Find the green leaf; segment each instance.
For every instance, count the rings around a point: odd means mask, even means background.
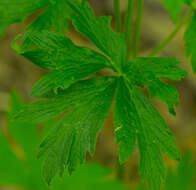
[[[38,146],[38,137],[36,129],[36,126],[34,125],[30,122],[19,122],[13,121],[15,122],[8,121],[8,124],[10,128],[10,133],[11,131],[12,135],[21,147],[25,154],[25,158],[27,155],[28,159],[34,159],[36,147]],[[24,103],[22,99],[16,91],[12,91],[10,94],[10,112],[18,112],[24,105]],[[32,143],[27,143],[27,141],[29,141]],[[34,151],[34,156],[33,154]]]
[[[38,122],[45,121],[49,119],[53,118],[57,115],[62,113],[72,108],[80,106],[81,106],[89,100],[86,98],[95,97],[93,96],[101,91],[102,91],[113,83],[113,79],[109,77],[96,77],[98,78],[94,78],[86,80],[81,81],[73,85],[69,88],[66,90],[45,100],[36,101],[23,106],[21,110],[10,114],[10,119],[14,120],[15,121],[27,121]]]
[[[10,25],[18,22],[22,22],[27,16],[40,9],[44,7],[49,5],[49,0],[36,0],[32,1],[26,0],[1,0],[0,3],[0,13],[1,11],[0,20],[0,36],[3,36],[5,32],[5,31]]]
[[[116,179],[112,179],[109,177],[113,174],[111,170],[100,165],[96,164],[89,163],[82,166],[70,176],[64,176],[61,183],[60,184],[54,183],[53,184],[54,189],[59,190],[65,189],[72,190],[79,190],[77,189],[84,190],[101,190],[99,189],[106,190],[110,189],[115,190],[128,190],[122,182]]]
[[[34,156],[35,140],[36,144],[41,140],[37,138],[33,139],[34,134],[31,129],[31,122],[26,122],[25,125],[20,122],[13,123],[11,122],[9,126],[11,130],[8,130],[11,132],[10,137],[13,136],[22,147],[21,148],[25,150],[28,148],[29,156],[25,159],[20,160],[12,151],[12,147],[8,144],[8,140],[0,133],[0,147],[1,145],[0,154],[4,156],[0,156],[0,185],[7,186],[16,186],[23,189],[40,189],[45,190],[49,189],[42,180],[40,174],[40,170],[41,164]],[[55,190],[69,189],[74,190],[89,190],[96,189],[94,190],[105,189],[123,190],[127,189],[122,182],[115,179],[111,179],[107,176],[110,176],[112,172],[111,170],[96,164],[85,164],[70,176],[66,175],[60,180],[56,178],[54,179],[53,188]],[[18,111],[24,104],[22,99],[16,91],[12,91],[10,94],[10,111]],[[97,102],[98,101],[94,102],[94,108],[98,106],[97,110],[99,110],[99,106],[103,105],[101,97],[99,98],[99,95],[105,96],[107,92],[112,92],[111,96],[104,99],[111,103],[113,94],[112,90],[115,86],[114,85],[111,89],[109,85],[107,89],[100,93],[94,95],[96,100],[98,99],[101,101]],[[99,131],[98,125],[103,122],[97,114],[97,121],[95,117],[92,123],[96,123],[92,129],[91,134],[88,134],[96,138],[96,131]],[[46,123],[44,127],[44,131],[39,135],[43,137],[43,133],[48,133],[48,130],[55,126],[54,122],[53,120]],[[110,106],[105,104],[103,108],[96,113],[102,114],[106,114]],[[93,143],[94,143],[92,138],[90,142],[92,147],[88,149],[94,149]],[[94,114],[95,113],[88,110],[84,113]],[[85,117],[89,117],[86,114]],[[89,124],[88,122],[85,124]]]
[[[115,88],[115,84],[113,79],[109,79],[110,83],[106,86],[102,81],[102,90],[96,92],[92,97],[86,96],[86,101],[76,108],[68,112],[59,122],[55,128],[45,140],[42,144],[41,147],[40,153],[38,157],[44,157],[43,176],[47,183],[50,184],[51,181],[58,171],[62,176],[66,167],[68,167],[69,173],[72,173],[77,167],[85,162],[86,154],[87,149],[93,156],[95,147],[97,134],[101,129],[103,125],[105,119],[109,111],[112,101],[114,93]],[[94,87],[97,89],[97,86]]]
[[[56,0],[58,1],[53,1],[46,11],[42,14],[31,24],[26,28],[24,35],[24,40],[22,44],[22,48],[26,50],[27,49],[32,48],[33,44],[32,39],[31,41],[32,36],[31,35],[35,33],[41,32],[45,30],[46,30],[50,31],[52,28],[53,32],[54,32],[63,34],[65,30],[68,30],[68,26],[71,18],[72,12],[70,8],[67,3],[68,0]]]
[[[117,93],[117,105],[121,105],[124,107],[117,106],[115,112],[120,115],[115,114],[115,120],[120,121],[120,128],[117,121],[116,130],[117,140],[126,147],[128,147],[128,154],[132,153],[135,140],[135,133],[137,136],[140,153],[140,173],[142,177],[148,180],[149,185],[151,190],[156,190],[160,189],[161,185],[161,179],[164,179],[165,172],[163,159],[160,150],[161,150],[167,155],[175,160],[179,160],[179,153],[174,145],[175,139],[167,126],[165,121],[156,109],[144,95],[136,88],[130,85],[125,82],[121,82],[121,95]],[[122,150],[119,150],[120,155],[122,161],[125,161],[128,157],[124,152],[122,148],[118,147]],[[126,137],[124,131],[128,131]]]
[[[90,48],[81,47],[74,45],[72,41],[68,38],[63,35],[57,34],[50,32],[45,31],[41,33],[31,34],[31,41],[33,46],[36,46],[36,49],[27,51],[21,48],[21,54],[30,60],[37,65],[44,68],[50,70],[54,70],[42,78],[35,86],[32,91],[33,96],[39,97],[51,90],[56,90],[59,88],[66,89],[72,84],[99,71],[110,64],[107,58],[93,50],[89,49]]]
[[[180,16],[181,15],[183,2],[185,0],[174,0],[176,1],[172,0],[163,0],[164,4],[166,8],[169,12],[171,16],[171,17],[175,23],[176,22],[177,22]]]
[[[47,8],[46,9],[33,23],[28,26],[25,32],[24,37],[25,39],[23,45],[24,48],[31,47],[31,45],[28,38],[32,35],[30,34],[36,31],[36,32],[40,32],[40,31],[53,29],[53,31],[62,33],[66,30],[68,29],[68,25],[70,21],[72,12],[67,3],[68,0],[58,0],[54,1],[50,0],[36,0],[29,2],[29,0],[2,0],[0,3],[0,13],[1,11],[0,20],[0,36],[3,36],[6,30],[10,25],[15,23],[24,21],[29,15],[43,8]]]
[[[194,163],[193,163],[191,158],[191,154],[187,152],[183,157],[176,171],[174,171],[170,168],[167,175],[165,183],[165,190],[171,190],[175,189],[182,190],[186,189],[187,190],[192,190],[196,188],[194,183],[195,167]]]
[[[177,92],[176,88],[172,85],[166,84],[160,81],[160,79],[165,79],[174,81],[178,81],[187,76],[187,72],[184,70],[176,66],[180,63],[180,62],[175,59],[171,58],[136,58],[129,62],[124,69],[125,71],[126,76],[131,83],[132,84],[141,87],[145,87],[143,86],[148,85],[151,97],[151,98],[158,97],[159,101],[166,103],[169,109],[170,113],[175,114],[174,106],[178,106],[179,102],[178,92]]]
[[[0,134],[0,156],[1,154],[0,161],[0,185],[11,184],[22,185],[26,184],[26,179],[25,181],[26,175],[26,173],[25,168],[23,164],[16,156],[13,152],[13,151],[10,147],[6,139],[3,135],[1,131]]]
[[[95,46],[108,56],[110,57],[114,64],[118,66],[119,68],[124,63],[126,48],[124,37],[122,34],[116,33],[113,30],[110,25],[111,19],[111,17],[103,16],[96,18],[93,11],[86,0],[84,3],[80,5],[78,4],[76,0],[67,1],[75,14],[73,15],[72,20],[73,24],[77,31],[86,36],[89,40],[93,42]]]
[[[120,162],[122,163],[129,159],[133,151],[135,146],[136,136],[137,124],[138,124],[137,120],[136,111],[132,101],[130,101],[130,95],[128,90],[124,84],[123,80],[121,78],[118,83],[118,88],[115,103],[114,113],[115,129],[116,140],[119,145],[119,153],[118,151]]]
[[[191,56],[191,62],[193,71],[196,72],[196,11],[194,11],[194,14],[190,23],[185,33],[184,37],[186,44],[186,50],[187,56]]]
[[[158,80],[157,81],[153,81],[149,86],[149,90],[151,98],[152,100],[156,95],[158,98],[158,100],[167,104],[169,111],[171,114],[176,115],[175,111],[174,106],[178,106],[179,104],[179,95],[177,90],[173,85],[167,84],[164,83]]]

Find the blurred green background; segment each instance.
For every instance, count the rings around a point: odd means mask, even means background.
[[[14,186],[21,186],[26,189],[47,189],[46,185],[42,182],[40,175],[40,161],[34,160],[36,153],[34,152],[39,145],[40,139],[36,140],[35,146],[29,146],[33,144],[30,138],[22,139],[26,142],[24,144],[30,144],[27,149],[32,151],[31,155],[33,160],[29,167],[26,161],[22,162],[23,167],[25,171],[20,166],[16,158],[23,160],[23,152],[16,144],[18,137],[13,138],[14,134],[18,134],[20,131],[14,130],[10,132],[9,128],[12,124],[8,123],[7,118],[7,111],[14,107],[13,101],[18,101],[18,96],[14,93],[10,96],[10,89],[17,89],[25,100],[29,101],[33,99],[29,95],[34,84],[43,75],[45,71],[37,67],[22,57],[17,55],[11,47],[11,42],[18,33],[23,32],[25,27],[36,15],[36,13],[28,18],[25,22],[13,25],[9,28],[4,38],[0,40],[0,127],[14,149],[16,156],[11,152],[6,140],[2,137],[0,147],[0,161],[4,167],[0,168],[0,189],[16,189]],[[65,179],[61,180],[59,178],[51,188],[71,190],[80,189],[122,189],[135,189],[140,181],[138,173],[138,150],[136,149],[134,153],[127,163],[123,166],[118,166],[117,149],[114,138],[113,127],[113,114],[111,109],[108,119],[106,120],[104,129],[99,136],[96,149],[96,155],[92,158],[88,157],[89,165],[83,167],[76,172],[72,177],[68,177],[65,173]],[[178,140],[178,146],[183,155],[189,149],[192,156],[192,169],[196,160],[196,77],[192,72],[190,64],[185,55],[185,48],[183,38],[184,31],[182,30],[167,48],[161,54],[161,56],[175,57],[183,61],[181,66],[189,72],[190,77],[176,84],[180,94],[180,104],[178,108],[176,117],[169,115],[167,107],[160,103],[154,102],[166,119],[169,126]],[[174,27],[168,14],[164,8],[161,0],[145,0],[141,39],[140,55],[145,56],[169,34]],[[97,15],[113,15],[113,0],[89,0],[95,10]],[[71,28],[69,35],[74,42],[79,45],[92,46],[87,40],[83,38]],[[23,136],[30,135],[32,129],[27,128],[32,124],[18,124],[20,125]],[[175,169],[178,163],[165,158],[167,166]],[[174,185],[166,188],[176,190],[181,188],[189,190],[188,187]],[[126,0],[121,0],[122,12],[122,18],[125,14]],[[188,171],[186,176],[185,170],[181,170],[184,175],[182,182],[193,171]],[[5,176],[13,174],[8,181],[4,180]],[[96,75],[101,75],[108,72],[108,70],[104,70]],[[42,127],[38,126],[38,135]],[[12,166],[9,172],[6,166]],[[3,149],[4,145],[8,148]],[[23,144],[22,149],[25,149]],[[126,187],[121,184],[124,183]],[[58,185],[55,187],[56,182]]]

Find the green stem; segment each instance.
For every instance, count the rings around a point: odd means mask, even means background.
[[[114,0],[114,9],[115,13],[116,21],[117,32],[121,32],[121,22],[120,7],[120,0]]]
[[[131,44],[132,40],[133,28],[133,22],[134,10],[135,0],[128,0],[128,7],[126,15],[125,30],[126,48],[127,46],[126,62],[127,62],[130,56]]]
[[[124,175],[125,169],[124,164],[120,164],[118,160],[117,161],[117,174],[116,175],[118,176],[116,176],[118,180],[123,180],[124,179]]]
[[[133,56],[134,58],[138,55],[137,54],[139,47],[140,37],[141,29],[142,19],[143,7],[144,1],[142,0],[138,0],[138,13],[136,25],[136,32],[134,42]]]
[[[161,52],[175,37],[182,28],[189,20],[192,15],[193,11],[191,8],[186,14],[184,17],[177,25],[174,29],[163,42],[160,43],[159,46],[154,49],[154,50],[148,55],[152,57],[155,56]]]

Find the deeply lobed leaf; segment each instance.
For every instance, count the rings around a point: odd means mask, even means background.
[[[136,88],[129,84],[125,81],[121,81],[119,85],[119,89],[121,93],[117,93],[116,101],[115,114],[115,130],[117,142],[119,142],[119,153],[120,159],[123,163],[132,154],[135,143],[136,137],[137,137],[140,153],[140,173],[143,178],[147,178],[149,183],[150,189],[155,190],[160,189],[161,185],[161,180],[164,179],[165,173],[164,164],[162,156],[159,150],[161,150],[167,155],[176,160],[180,159],[179,158],[179,152],[173,144],[175,141],[166,123],[162,117],[156,109],[143,94]]]
[[[175,59],[171,58],[163,58],[159,57],[161,58],[137,58],[131,61],[126,65],[125,70],[126,77],[127,77],[131,84],[138,86],[143,87],[146,85],[148,85],[151,98],[153,98],[157,96],[159,100],[167,104],[169,109],[170,113],[175,114],[174,106],[178,106],[179,102],[179,99],[177,90],[172,85],[166,84],[160,81],[160,79],[165,79],[174,81],[178,81],[187,76],[187,72],[184,70],[176,66],[180,62]]]
[[[43,177],[49,185],[51,181],[58,171],[62,176],[66,167],[68,167],[69,173],[72,173],[77,167],[85,162],[86,154],[87,149],[93,156],[95,147],[97,134],[101,129],[106,118],[111,105],[114,93],[115,87],[115,83],[113,79],[109,79],[108,85],[103,88],[99,91],[97,91],[97,86],[95,86],[96,92],[93,96],[87,96],[85,101],[79,106],[67,113],[59,122],[55,128],[45,140],[41,146],[41,150],[38,157],[44,156]],[[102,81],[102,87],[104,84]]]
[[[111,17],[103,16],[96,18],[93,11],[89,5],[87,1],[86,2],[85,0],[83,4],[78,4],[76,0],[68,1],[68,2],[75,14],[73,14],[72,19],[73,24],[77,31],[84,35],[85,36],[91,41],[104,53],[112,60],[113,64],[118,65],[116,66],[121,67],[123,63],[124,65],[125,52],[126,52],[124,36],[113,31],[110,25],[111,19]]]
[[[40,33],[31,34],[31,41],[32,45],[36,47],[35,49],[27,51],[22,48],[20,49],[22,55],[30,60],[35,64],[46,69],[54,71],[45,76],[37,83],[33,89],[32,94],[34,96],[39,97],[48,92],[52,90],[57,90],[59,87],[63,89],[67,88],[72,84],[76,82],[97,72],[105,67],[109,67],[109,62],[106,57],[91,49],[74,45],[72,41],[68,38],[63,35],[57,34],[50,32],[45,31]]]
[[[27,121],[40,122],[54,117],[70,109],[87,103],[89,98],[102,91],[110,85],[111,85],[111,79],[107,77],[97,77],[99,78],[94,78],[86,80],[81,81],[73,85],[69,88],[67,90],[63,91],[59,94],[53,96],[45,100],[42,100],[30,103],[23,106],[21,110],[16,112],[14,112],[10,115],[11,119],[15,120],[16,121]]]

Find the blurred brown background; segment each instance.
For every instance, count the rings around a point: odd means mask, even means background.
[[[182,62],[181,66],[189,72],[189,78],[186,79],[176,84],[180,94],[180,104],[177,110],[177,116],[175,117],[169,114],[166,106],[155,101],[155,103],[159,108],[160,112],[165,116],[169,126],[178,140],[178,145],[181,151],[183,152],[188,149],[192,150],[195,159],[196,161],[196,76],[193,75],[190,65],[190,61],[185,56],[185,47],[183,39],[184,30],[182,30],[167,48],[162,52],[161,56],[175,57],[183,61]],[[8,107],[8,98],[9,90],[13,88],[17,89],[27,100],[32,100],[29,95],[33,85],[40,77],[44,75],[45,71],[32,64],[22,57],[17,55],[11,48],[11,43],[17,33],[24,31],[25,26],[32,18],[31,16],[26,22],[14,25],[9,28],[4,39],[0,40],[0,126],[5,128],[5,111]],[[141,39],[140,54],[141,56],[145,56],[169,34],[174,27],[174,26],[167,12],[164,8],[161,0],[145,0],[145,6],[143,18],[142,33]],[[113,133],[112,110],[106,122],[104,129],[99,138],[97,145],[96,154],[94,158],[88,158],[116,169],[118,174],[120,173],[118,167],[115,141]],[[124,178],[127,183],[134,182],[138,178],[137,165],[138,154],[136,149],[134,154],[126,164],[123,172]],[[113,0],[90,0],[98,16],[105,14],[109,15],[113,14]],[[76,44],[91,46],[91,44],[71,29],[70,34],[69,35]],[[127,0],[121,0],[122,6],[122,12],[124,16],[124,13]],[[167,165],[174,164],[172,161],[167,159]],[[109,71],[103,71],[101,74]]]

